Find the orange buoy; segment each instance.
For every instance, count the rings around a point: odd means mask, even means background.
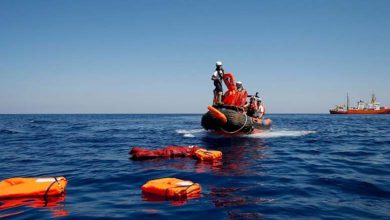
[[[270,126],[272,124],[272,120],[270,119],[266,119],[264,120],[263,121],[263,125]]]
[[[221,151],[209,150],[204,149],[200,149],[196,151],[195,150],[195,155],[197,159],[201,160],[210,161],[223,158],[222,157],[222,153]]]
[[[227,122],[227,117],[221,112],[217,109],[211,106],[208,106],[208,110],[220,121],[224,124],[228,123]]]
[[[193,183],[192,181],[188,181],[175,178],[163,178],[149,181],[141,187],[141,188],[144,193],[148,193],[166,198],[166,199],[198,197],[201,191],[201,186],[197,183]]]
[[[22,178],[16,177],[18,178],[12,178],[4,180],[0,182],[0,198],[6,198],[25,197],[48,196],[60,195],[64,193],[67,184],[67,180],[63,177],[34,178]]]

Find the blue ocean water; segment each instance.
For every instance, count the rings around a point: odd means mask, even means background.
[[[201,115],[0,115],[0,180],[17,176],[30,177],[65,176],[68,180],[66,196],[48,201],[38,199],[27,199],[15,201],[0,200],[0,217],[14,219],[47,219],[52,218],[77,219],[115,218],[120,219],[257,219],[390,219],[390,115],[329,115],[276,114],[268,116],[274,121],[272,132],[237,138],[218,138],[203,131],[200,125]],[[223,151],[223,161],[214,163],[200,162],[190,158],[160,159],[137,161],[129,159],[129,151],[133,145],[155,150],[169,145],[198,145],[205,148]],[[140,187],[149,180],[163,177],[174,177],[199,183],[203,187],[201,197],[184,201],[153,201],[142,195]]]

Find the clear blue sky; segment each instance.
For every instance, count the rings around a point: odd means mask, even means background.
[[[40,1],[0,0],[0,113],[201,113],[206,111],[206,106],[211,103],[213,86],[210,77],[217,59],[223,61],[226,72],[233,72],[250,92],[260,91],[270,113],[323,113],[336,104],[343,103],[348,91],[353,102],[359,99],[368,100],[372,92],[376,93],[379,101],[390,107],[390,0],[360,1],[326,0],[298,1],[202,1],[198,0],[86,1],[56,0]]]

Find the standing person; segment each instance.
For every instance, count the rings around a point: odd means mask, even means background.
[[[222,97],[223,91],[222,82],[224,74],[224,70],[222,66],[222,62],[221,61],[217,61],[216,64],[216,69],[214,73],[212,75],[211,80],[215,81],[214,82],[215,89],[214,90],[214,95],[213,104],[215,105],[219,105],[223,104],[222,101]]]

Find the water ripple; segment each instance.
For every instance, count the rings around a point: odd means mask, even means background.
[[[24,199],[12,201],[0,200],[0,217],[16,219],[47,219],[60,217],[66,219],[102,219],[107,217],[122,219],[170,219],[174,218],[199,219],[380,219],[390,219],[390,119],[389,115],[371,116],[295,115],[269,115],[273,120],[273,128],[270,132],[233,138],[217,138],[204,131],[200,125],[201,115],[0,115],[0,157],[1,165],[0,180],[17,176],[66,176],[69,182],[66,195],[58,200],[52,200],[49,206],[44,206],[41,199]],[[169,145],[198,145],[205,148],[223,151],[223,160],[213,162],[198,161],[191,158],[157,159],[141,161],[130,160],[128,152],[133,145],[156,150]],[[148,180],[163,177],[174,177],[201,183],[202,193],[201,198],[179,201],[168,201],[164,199],[151,199],[142,194],[140,188]]]

